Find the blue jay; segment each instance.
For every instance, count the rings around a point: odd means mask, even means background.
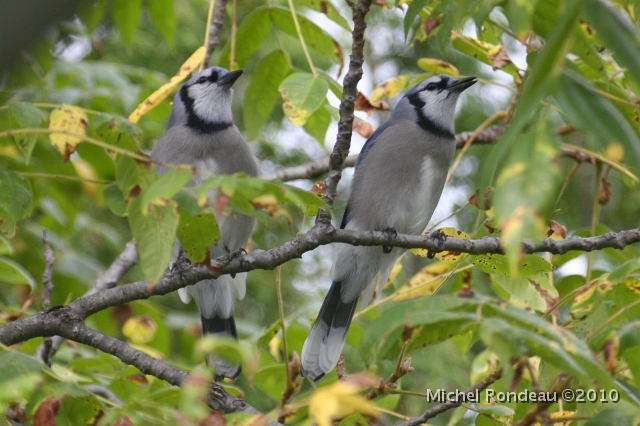
[[[398,103],[389,120],[377,129],[366,142],[357,160],[350,195],[340,228],[358,231],[380,231],[419,234],[425,229],[438,203],[455,150],[454,121],[456,104],[460,93],[477,82],[475,77],[456,79],[443,75],[431,77],[414,86]],[[365,306],[371,298],[376,287],[385,283],[394,264],[405,249],[356,246],[339,243],[332,285],[302,349],[302,375],[317,381],[334,368],[342,351],[347,333],[359,298]]]
[[[244,71],[240,70],[231,72],[219,67],[212,67],[193,74],[175,97],[167,131],[154,147],[151,155],[153,159],[174,164],[190,164],[199,170],[213,174],[231,174],[242,171],[251,176],[258,176],[258,166],[248,144],[232,121],[232,85]],[[233,315],[235,297],[242,299],[245,294],[246,273],[233,277],[226,275],[216,279],[200,281],[190,290],[195,295],[201,316],[203,333],[238,338]],[[244,248],[254,228],[255,218],[237,214],[229,216],[215,215],[221,234],[219,241],[210,247],[210,257],[214,258]],[[216,378],[237,378],[241,372],[241,364],[209,356],[206,362],[215,369]],[[196,175],[191,185],[199,185],[206,177]],[[190,298],[186,291],[180,291],[182,301],[188,302]],[[165,173],[167,168],[157,167],[158,173]],[[215,193],[210,197],[215,200]]]

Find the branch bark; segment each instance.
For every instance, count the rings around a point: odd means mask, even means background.
[[[323,200],[331,207],[335,198],[337,185],[341,177],[341,173],[344,162],[348,155],[351,141],[355,102],[358,93],[357,85],[363,74],[364,52],[364,32],[366,28],[366,18],[373,0],[360,0],[356,3],[351,3],[353,14],[354,28],[352,34],[352,52],[350,56],[349,68],[343,82],[343,95],[339,110],[339,116],[337,140],[329,160],[329,175],[325,181],[326,185]],[[330,214],[324,209],[320,210],[317,220],[327,226],[331,222]]]
[[[208,67],[212,53],[219,44],[220,43],[219,34],[223,27],[225,21],[227,0],[216,0],[214,15],[209,30],[209,39],[206,48],[206,52],[204,62],[204,68]]]
[[[490,253],[502,253],[501,238],[485,237],[475,240],[448,238],[443,244],[427,236],[420,236],[399,234],[391,239],[388,233],[372,231],[361,232],[336,229],[331,226],[314,226],[306,233],[278,247],[268,250],[257,250],[240,256],[236,254],[223,256],[213,260],[212,267],[217,273],[201,265],[191,265],[181,270],[168,271],[155,286],[149,286],[145,280],[105,290],[101,292],[84,296],[63,307],[53,308],[49,311],[8,323],[0,326],[0,341],[7,346],[36,337],[58,334],[48,319],[56,309],[65,309],[70,317],[83,320],[90,315],[108,308],[136,300],[146,299],[155,295],[163,295],[205,279],[215,278],[224,274],[233,274],[258,269],[272,269],[319,246],[335,242],[368,246],[390,246],[408,248],[424,248],[433,252],[446,251],[475,254]],[[562,254],[570,250],[591,251],[606,248],[622,249],[628,245],[640,242],[640,228],[612,233],[583,238],[572,236],[562,240],[554,240],[547,238],[541,241],[524,240],[522,244],[523,253],[549,252],[555,254]]]

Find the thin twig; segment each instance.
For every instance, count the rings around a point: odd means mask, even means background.
[[[219,34],[224,25],[226,13],[227,0],[214,0],[214,14],[209,27],[209,35],[206,46],[207,48],[204,61],[202,66],[207,67],[211,58],[212,52],[216,49],[220,42],[219,38]]]
[[[284,357],[283,355],[285,370],[285,379],[286,387],[282,394],[281,405],[281,413],[277,421],[284,423],[285,419],[285,406],[289,401],[295,390],[295,384],[291,376],[289,361],[284,311],[281,284],[281,266],[278,266],[276,276],[276,284],[279,313],[280,320],[283,339],[283,347]]]
[[[236,20],[237,16],[237,7],[236,0],[232,0],[232,6],[231,29],[231,36],[230,57],[230,61],[229,70],[232,71],[235,69],[236,57],[236,44],[237,24]]]
[[[363,75],[364,52],[364,33],[366,26],[366,16],[372,4],[372,0],[359,0],[357,4],[352,3],[354,27],[352,34],[352,53],[350,58],[348,71],[343,82],[343,95],[339,110],[338,132],[335,146],[331,155],[329,165],[329,174],[325,182],[326,186],[323,200],[331,207],[335,198],[337,185],[341,177],[341,173],[344,161],[349,154],[354,116],[354,108],[358,90],[357,85]],[[326,225],[330,224],[331,216],[324,208],[320,210],[316,221]]]
[[[386,381],[380,379],[379,385],[369,392],[365,397],[366,399],[371,400],[385,393],[387,388],[393,388],[399,379],[414,370],[411,366],[411,357],[404,357],[404,355],[408,346],[409,342],[406,340],[401,349],[396,366],[391,374]]]
[[[423,412],[420,416],[415,417],[403,422],[396,423],[396,426],[417,426],[426,422],[427,420],[447,411],[458,407],[462,404],[462,400],[458,401],[451,401],[440,404]],[[493,372],[485,379],[470,388],[468,392],[474,393],[483,391],[484,390],[502,377],[502,368]]]

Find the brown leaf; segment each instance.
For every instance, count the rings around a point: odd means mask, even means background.
[[[374,129],[372,125],[367,122],[356,119],[354,119],[352,126],[353,131],[357,132],[359,134],[365,138],[369,138],[374,131]]]
[[[386,9],[387,7],[386,1],[384,0],[374,0],[372,4],[376,6],[378,6]]]
[[[56,426],[55,418],[61,405],[62,398],[56,397],[51,397],[40,404],[36,410],[34,414],[33,421],[33,426]]]
[[[368,115],[377,110],[388,110],[389,106],[386,102],[382,101],[371,103],[367,97],[360,92],[358,92],[355,103],[355,110],[362,111],[366,111]]]
[[[617,343],[615,339],[609,339],[604,342],[603,350],[606,362],[606,368],[613,374],[615,373],[617,364],[617,355],[618,347]]]
[[[600,205],[604,205],[608,203],[611,198],[612,193],[610,184],[604,177],[601,179],[602,185],[598,198],[598,200]]]
[[[432,31],[440,25],[440,19],[439,17],[435,17],[429,16],[424,23],[424,30],[428,37],[430,35]]]
[[[496,48],[489,51],[487,55],[489,59],[493,60],[493,70],[499,69],[505,66],[510,64],[512,62],[509,57],[507,50],[504,46],[496,46]]]
[[[562,237],[563,239],[566,238],[567,232],[567,231],[566,227],[554,220],[550,220],[550,228],[547,234],[548,237],[551,237],[551,235],[556,234]]]
[[[315,183],[314,184],[310,190],[310,192],[317,195],[321,198],[323,196],[326,188],[326,186],[325,182],[319,181]]]
[[[479,199],[479,189],[469,198],[468,202],[472,205],[478,208],[487,210],[491,210],[491,202],[494,189],[493,187],[488,187],[485,196],[484,207],[480,206]]]
[[[220,191],[218,191],[216,195],[216,211],[218,214],[222,214],[226,206],[229,202],[230,200],[230,196]]]
[[[226,426],[227,424],[226,420],[222,414],[218,412],[210,411],[205,419],[198,424],[201,426]]]
[[[133,312],[129,304],[124,304],[119,306],[115,307],[111,310],[111,316],[113,320],[120,329],[125,323],[133,314]]]

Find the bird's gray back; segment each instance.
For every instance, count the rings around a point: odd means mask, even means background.
[[[376,139],[375,144],[366,152],[366,160],[359,164],[353,179],[349,201],[349,218],[357,218],[357,224],[351,219],[346,228],[364,230],[381,230],[387,228],[394,228],[401,233],[413,233],[422,231],[428,223],[417,223],[407,215],[422,207],[417,204],[425,203],[424,196],[429,196],[425,192],[434,192],[433,196],[438,198],[444,185],[449,166],[455,151],[455,141],[433,135],[420,128],[414,121],[400,120]],[[384,176],[380,175],[380,170],[384,170]],[[425,220],[417,222],[427,222],[431,214]],[[423,228],[415,231],[415,226]]]

